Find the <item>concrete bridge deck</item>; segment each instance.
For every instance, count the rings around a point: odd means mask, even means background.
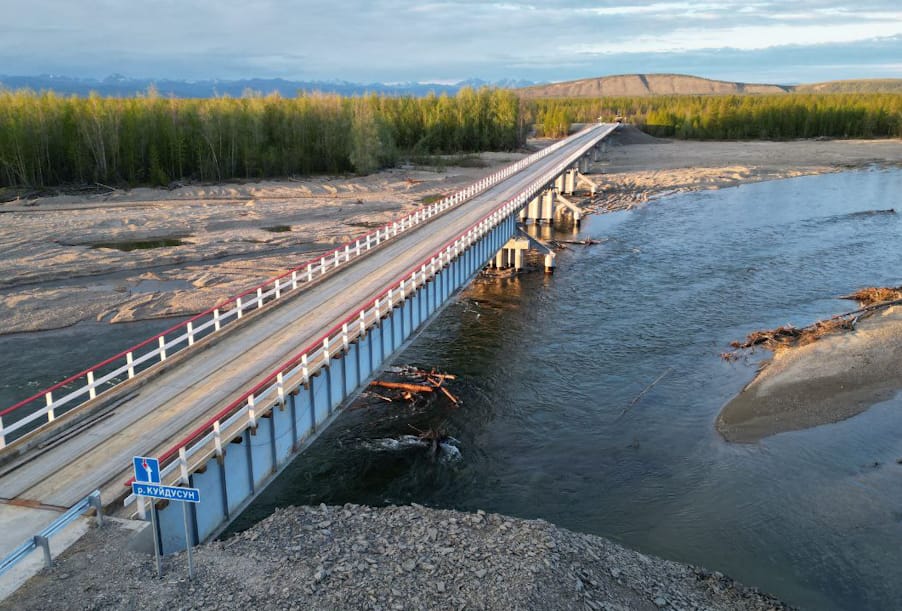
[[[190,430],[270,373],[302,347],[345,318],[447,242],[491,211],[498,203],[515,196],[587,141],[600,138],[597,130],[579,135],[554,155],[541,159],[512,177],[409,232],[392,239],[340,271],[316,281],[284,303],[250,316],[207,348],[199,346],[141,385],[127,385],[104,400],[119,403],[102,416],[57,442],[46,443],[0,469],[0,503],[17,507],[67,508],[99,487],[106,505],[121,499],[129,490],[124,486],[131,474],[131,458],[136,455],[158,455],[180,440]],[[48,519],[46,512],[33,512],[34,518],[17,533],[23,536],[40,529]]]

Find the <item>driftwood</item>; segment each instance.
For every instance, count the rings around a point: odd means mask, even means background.
[[[673,368],[669,367],[647,386],[635,397],[630,402],[623,410],[618,417],[618,420],[624,416],[636,403],[666,376],[671,372]]]
[[[725,352],[720,355],[726,360],[737,360],[739,350],[762,347],[772,350],[805,345],[817,340],[826,335],[845,330],[854,330],[860,320],[869,316],[878,310],[902,304],[902,287],[894,288],[872,288],[864,289],[842,298],[855,299],[862,303],[871,303],[864,307],[837,315],[825,320],[820,320],[804,327],[798,328],[788,324],[774,329],[757,331],[748,334],[744,342],[737,341],[731,342],[732,352]],[[894,297],[888,300],[880,300],[881,297]]]
[[[413,393],[432,393],[435,387],[427,385],[400,383],[388,382],[377,380],[370,382],[370,386],[385,388],[389,389],[405,391]]]
[[[864,306],[883,305],[883,304],[894,305],[902,300],[902,286],[898,287],[869,287],[861,289],[851,294],[842,296],[841,298],[858,301],[860,305]]]
[[[387,368],[388,372],[406,377],[413,382],[395,382],[376,380],[370,382],[369,387],[390,390],[394,393],[382,394],[371,391],[370,395],[388,402],[394,402],[399,401],[412,402],[422,395],[435,393],[437,391],[446,397],[456,407],[460,404],[460,400],[445,387],[444,383],[448,380],[456,380],[456,375],[441,373],[434,370],[429,371],[409,366]]]

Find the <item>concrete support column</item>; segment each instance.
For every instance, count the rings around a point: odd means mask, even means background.
[[[567,170],[563,176],[564,178],[564,186],[562,192],[565,194],[571,194],[575,191],[576,187],[576,178],[578,170],[573,168]]]
[[[554,209],[555,193],[554,189],[549,189],[543,192],[541,209],[540,213],[537,217],[539,221],[551,223],[554,217]]]
[[[564,173],[555,178],[554,183],[554,188],[559,192],[564,192],[565,187],[564,180],[565,182]]]
[[[527,207],[527,220],[537,221],[540,217],[541,205],[541,194],[531,199]]]
[[[554,259],[554,254],[546,254],[545,257],[545,272],[551,275],[554,271],[555,264]]]

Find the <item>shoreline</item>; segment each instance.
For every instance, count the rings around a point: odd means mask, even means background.
[[[827,335],[807,345],[778,349],[770,362],[757,373],[754,379],[722,407],[715,424],[718,431],[727,441],[737,443],[754,443],[777,433],[806,429],[847,419],[863,412],[878,403],[892,398],[902,386],[902,308],[896,305],[860,321],[854,330]]]
[[[204,310],[219,300],[255,285],[417,207],[428,198],[471,182],[496,167],[520,157],[520,153],[483,153],[480,158],[483,168],[446,167],[443,173],[421,168],[396,168],[357,178],[312,178],[301,181],[267,181],[247,184],[195,185],[171,190],[142,188],[105,194],[56,196],[31,200],[26,207],[14,202],[0,205],[0,217],[9,222],[0,231],[0,239],[10,245],[0,258],[0,335],[62,328],[87,319],[115,323],[188,316]],[[589,177],[599,186],[599,195],[590,208],[601,211],[626,209],[669,195],[691,191],[726,188],[756,182],[902,163],[902,140],[856,141],[733,142],[672,141],[655,139],[631,127],[617,133],[602,161],[591,165]],[[175,240],[181,245],[125,251],[96,247],[107,242]]]

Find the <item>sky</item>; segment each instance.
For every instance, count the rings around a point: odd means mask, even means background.
[[[0,74],[17,75],[53,74],[98,78],[117,73],[136,78],[210,79],[279,78],[294,80],[344,80],[356,82],[455,82],[462,79],[556,81],[629,73],[682,73],[727,80],[789,84],[853,78],[902,77],[902,2],[898,0],[735,2],[653,2],[549,0],[531,2],[455,0],[0,0]]]

